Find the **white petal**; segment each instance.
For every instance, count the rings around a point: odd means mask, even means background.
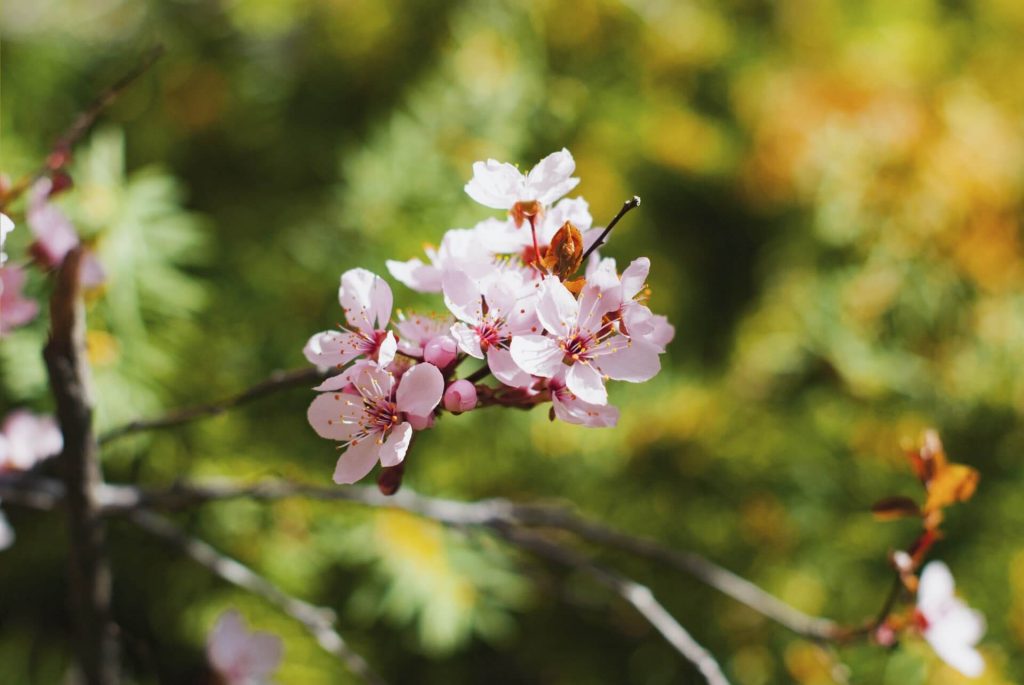
[[[623,336],[617,336],[601,344],[602,348],[593,360],[593,364],[605,375],[615,380],[634,382],[644,382],[654,377],[660,370],[659,352],[657,348],[639,339],[628,340]]]
[[[358,420],[363,414],[363,402],[361,396],[338,392],[319,394],[311,403],[307,412],[307,419],[316,432],[323,438],[340,441],[348,441],[359,432]]]
[[[467,354],[479,359],[483,359],[484,355],[481,348],[479,337],[474,329],[464,323],[460,322],[455,324],[451,328],[451,334],[457,342],[461,350]]]
[[[518,388],[531,386],[533,380],[532,376],[521,369],[512,358],[511,353],[507,350],[492,346],[488,351],[487,356],[488,366],[495,378],[505,385]]]
[[[408,287],[416,291],[426,293],[435,293],[441,291],[441,271],[432,265],[428,265],[417,258],[404,262],[389,260],[385,263],[389,271],[394,278]]]
[[[591,365],[583,362],[577,362],[570,367],[566,373],[566,386],[574,394],[583,401],[600,405],[607,404],[607,393],[601,373]]]
[[[564,353],[553,338],[538,335],[513,336],[510,347],[511,357],[519,367],[529,374],[549,378],[553,376],[561,369]]]
[[[396,338],[391,331],[388,331],[384,339],[380,343],[378,351],[377,362],[381,367],[385,367],[393,361],[397,351],[398,345]]]
[[[646,257],[641,257],[634,260],[626,269],[623,273],[621,281],[622,285],[622,294],[623,300],[632,300],[641,290],[646,282],[650,268],[650,260]]]
[[[472,199],[485,206],[496,209],[510,209],[518,199],[525,180],[523,176],[515,166],[507,163],[501,163],[493,159],[489,159],[485,162],[477,162],[473,164],[473,178],[465,185],[465,191]]]
[[[922,613],[931,620],[932,616],[936,615],[954,594],[955,586],[954,580],[949,568],[944,562],[935,560],[928,563],[924,568],[920,576],[918,589],[917,604]]]
[[[538,301],[537,314],[542,324],[547,331],[559,337],[564,337],[568,335],[569,329],[576,325],[579,314],[579,304],[568,289],[555,277],[546,277],[542,286],[542,292]]]
[[[480,288],[467,274],[460,270],[453,270],[445,273],[443,279],[442,286],[445,304],[448,308],[458,319],[474,325],[480,323],[483,314]]]
[[[389,321],[393,304],[393,296],[389,285],[380,277],[365,269],[359,268],[347,271],[342,275],[339,293],[339,300],[350,325],[362,331],[369,331],[385,327]]]
[[[549,155],[532,168],[526,178],[525,188],[522,192],[521,200],[537,200],[546,205],[550,205],[570,191],[579,183],[579,179],[570,178],[575,169],[574,159],[567,149],[563,149]]]

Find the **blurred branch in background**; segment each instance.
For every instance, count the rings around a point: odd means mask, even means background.
[[[385,681],[373,671],[364,659],[348,645],[335,628],[336,616],[331,609],[316,606],[287,594],[268,580],[240,562],[219,552],[206,542],[188,535],[171,521],[149,511],[140,509],[129,512],[129,519],[143,530],[174,545],[186,555],[222,579],[266,600],[300,623],[309,631],[324,650],[340,659],[350,671],[364,682],[374,685],[382,685]]]

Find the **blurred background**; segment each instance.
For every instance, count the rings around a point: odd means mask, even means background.
[[[678,328],[661,375],[645,385],[616,384],[610,396],[623,410],[619,428],[601,431],[548,422],[547,413],[486,410],[445,419],[418,440],[407,461],[405,486],[437,497],[563,500],[615,526],[705,554],[806,611],[853,624],[875,614],[889,587],[886,553],[914,539],[915,522],[876,523],[867,510],[883,495],[921,495],[900,447],[929,425],[940,430],[952,459],[978,467],[982,480],[973,502],[952,508],[934,556],[948,562],[966,599],[988,616],[983,683],[1024,683],[1024,428],[1022,206],[1024,199],[1024,4],[1013,0],[574,1],[260,0],[37,0],[2,4],[2,170],[15,178],[35,168],[77,112],[159,41],[168,52],[115,106],[78,149],[71,170],[76,186],[57,201],[97,250],[109,280],[90,305],[89,351],[95,370],[102,426],[236,392],[278,369],[300,367],[306,337],[337,322],[339,273],[360,265],[386,276],[384,260],[415,257],[445,230],[495,215],[463,194],[472,161],[492,157],[528,166],[562,145],[572,150],[595,221],[604,224],[633,193],[644,201],[616,230],[606,252],[623,262],[650,254],[652,305]],[[341,631],[386,678],[399,683],[698,683],[703,681],[645,622],[591,581],[518,555],[485,535],[450,531],[409,515],[344,505],[291,501],[208,504],[179,519],[189,529],[303,597],[339,610]],[[237,606],[249,622],[286,640],[281,683],[345,683],[350,676],[295,623],[122,522],[111,529],[117,618],[123,630],[132,683],[197,682],[203,677],[205,636],[220,610]],[[102,455],[109,480],[159,485],[188,476],[283,477],[328,485],[337,452],[305,423],[311,392],[299,388],[207,422],[116,443]],[[69,661],[62,517],[6,507],[19,541],[0,556],[0,679],[5,683],[59,683]],[[740,685],[832,683],[830,655],[686,576],[606,554],[651,588]],[[917,638],[890,650],[863,645],[838,650],[854,684],[966,683]],[[0,343],[0,413],[21,405],[50,412],[41,357],[43,318]],[[397,306],[430,311],[443,305],[393,282]],[[12,233],[7,252],[23,254],[29,232]],[[42,296],[49,284],[35,272],[27,291]]]

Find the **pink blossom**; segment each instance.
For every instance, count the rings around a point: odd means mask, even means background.
[[[407,317],[403,313],[399,313],[398,321],[395,325],[398,335],[398,351],[402,354],[417,359],[423,359],[442,369],[455,359],[457,351],[457,345],[450,334],[450,329],[455,320],[449,316],[413,314]],[[430,356],[434,358],[427,358],[427,348],[431,348]]]
[[[564,422],[591,427],[613,427],[617,424],[620,412],[617,407],[586,402],[580,399],[568,389],[565,383],[565,370],[560,370],[556,376],[550,379],[548,384],[555,416]]]
[[[984,670],[984,660],[975,648],[985,631],[985,619],[981,613],[971,609],[955,595],[955,583],[948,566],[940,561],[931,561],[923,570],[919,581],[916,616],[923,635],[941,659],[965,675],[971,677],[978,677]]]
[[[666,317],[654,314],[642,301],[646,296],[646,281],[650,268],[650,261],[646,256],[634,260],[618,277],[614,259],[608,258],[590,262],[587,269],[587,279],[606,290],[619,289],[618,296],[621,302],[617,315],[621,331],[633,338],[642,339],[663,353],[668,343],[674,338],[675,330]]]
[[[314,399],[308,410],[308,420],[321,437],[343,442],[347,450],[338,460],[333,480],[340,484],[352,484],[366,476],[378,461],[385,467],[395,466],[403,461],[416,425],[427,426],[429,416],[441,401],[444,384],[442,373],[432,364],[422,363],[411,366],[397,381],[394,373],[371,363],[362,363],[353,373],[347,374],[352,386],[343,392],[324,393]]]
[[[4,250],[4,245],[8,234],[15,229],[15,223],[6,215],[0,212],[0,265],[3,265],[7,260],[7,256]]]
[[[575,163],[569,151],[564,149],[548,155],[524,175],[513,165],[490,159],[485,162],[476,162],[473,166],[473,178],[465,185],[465,190],[470,197],[481,204],[494,209],[511,210],[516,204],[535,201],[545,206],[551,204],[572,190],[580,180],[571,176],[575,169]]]
[[[339,293],[339,300],[350,328],[339,331],[324,331],[312,336],[303,350],[307,359],[316,365],[341,368],[358,357],[363,356],[374,359],[384,367],[391,362],[397,350],[397,342],[393,334],[385,329],[389,323],[393,304],[392,292],[385,280],[367,270],[359,268],[347,271],[342,275]]]
[[[15,266],[0,268],[0,335],[6,334],[15,328],[22,326],[33,320],[37,316],[39,309],[38,303],[23,296],[22,292],[26,279],[26,273],[22,268]]]
[[[26,410],[15,410],[7,415],[0,427],[0,471],[13,470],[28,470],[40,461],[58,454],[63,449],[63,437],[56,421],[52,416],[34,414]]]
[[[35,240],[32,246],[32,252],[44,266],[52,268],[60,265],[70,251],[80,244],[79,236],[70,220],[58,206],[48,201],[53,182],[48,178],[40,178],[29,191],[26,219]]]
[[[604,319],[607,314],[617,311],[621,304],[619,291],[615,288],[605,289],[599,284],[586,284],[578,301],[556,277],[545,277],[537,309],[538,316],[548,335],[525,335],[513,337],[510,348],[512,358],[525,372],[550,379],[566,366],[565,379],[566,387],[581,400],[593,404],[602,405],[607,403],[606,379],[642,382],[651,379],[661,369],[657,348],[642,339],[634,339],[619,332],[614,324]]]
[[[444,405],[447,410],[456,413],[460,413],[472,410],[476,407],[478,397],[476,388],[474,384],[467,380],[461,379],[455,381],[449,385],[444,394]]]
[[[207,654],[210,665],[229,685],[266,685],[270,683],[272,675],[278,668],[282,659],[283,647],[281,639],[271,633],[248,630],[240,614],[235,609],[222,613],[207,639]]]
[[[458,351],[458,346],[454,339],[448,336],[439,336],[430,340],[424,348],[424,361],[431,363],[440,368],[444,368],[448,366],[457,359]]]
[[[508,348],[513,336],[539,331],[540,326],[535,312],[536,288],[534,284],[525,282],[518,272],[507,272],[483,285],[462,272],[454,271],[445,275],[444,298],[449,309],[459,320],[450,330],[463,352],[479,359],[486,358],[489,369],[500,382],[513,387],[528,386],[532,379],[512,359]]]

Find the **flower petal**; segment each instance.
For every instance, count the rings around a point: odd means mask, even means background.
[[[513,336],[510,347],[511,357],[522,370],[533,375],[549,378],[555,375],[561,369],[564,352],[553,338],[539,335]]]
[[[360,480],[368,474],[377,462],[381,446],[377,442],[377,436],[369,436],[351,444],[343,454],[338,459],[333,477],[334,482],[338,484],[352,484]]]
[[[612,405],[599,405],[586,402],[566,391],[552,392],[552,403],[555,415],[559,419],[571,424],[582,425],[590,427],[614,427],[617,423],[620,413],[618,408]]]
[[[603,377],[600,372],[589,363],[577,362],[570,367],[566,373],[566,387],[581,400],[598,405],[606,405],[608,399]]]
[[[644,382],[654,377],[660,370],[659,349],[640,339],[628,339],[623,336],[617,336],[601,344],[599,352],[594,357],[593,362],[600,372],[615,380],[634,382]]]
[[[550,205],[570,191],[579,183],[579,178],[570,178],[575,169],[574,159],[567,149],[563,149],[547,156],[535,165],[528,174],[525,180],[525,187],[521,193],[520,200],[537,200],[546,205]]]
[[[358,421],[364,411],[362,398],[357,395],[337,392],[321,394],[314,398],[307,411],[307,419],[316,432],[323,438],[340,441],[349,441],[360,432]]]
[[[475,329],[462,322],[453,325],[450,330],[451,334],[457,342],[461,350],[467,354],[479,359],[483,359],[484,355],[481,348],[479,337]]]
[[[478,286],[467,274],[460,270],[453,270],[445,273],[443,279],[442,286],[445,304],[452,313],[460,320],[470,324],[479,324],[483,316],[481,292]]]
[[[518,388],[529,387],[533,382],[532,376],[521,369],[513,359],[509,351],[496,347],[491,347],[487,353],[487,364],[495,378],[505,385]]]
[[[389,259],[386,264],[390,274],[397,280],[413,290],[425,293],[435,293],[441,291],[441,271],[434,266],[426,264],[417,258],[403,262]]]
[[[634,260],[624,271],[621,278],[622,290],[622,299],[625,301],[634,299],[636,295],[640,292],[646,282],[650,268],[650,260],[646,257],[641,257]]]
[[[407,422],[403,422],[391,430],[390,434],[380,449],[379,456],[382,466],[387,467],[395,466],[402,462],[410,444],[413,433],[413,427]]]
[[[944,562],[936,560],[928,563],[921,573],[918,587],[917,606],[926,617],[934,616],[954,596],[955,584],[952,574],[949,568]]]
[[[441,373],[434,364],[420,363],[408,370],[401,378],[396,395],[397,407],[399,411],[420,416],[429,415],[440,402],[444,388],[444,381]]]
[[[513,165],[506,163],[501,163],[494,159],[490,159],[485,162],[477,162],[473,164],[473,178],[465,185],[465,191],[472,199],[485,206],[496,209],[510,209],[517,201],[525,180],[520,171]]]
[[[365,332],[385,327],[389,321],[393,304],[393,296],[389,285],[380,277],[365,269],[357,268],[345,272],[341,278],[341,286],[339,290],[339,299],[347,320],[351,326]]]
[[[537,307],[537,313],[540,320],[545,329],[552,334],[561,337],[567,336],[570,328],[576,325],[579,314],[579,304],[568,289],[555,277],[546,277],[543,283],[542,290]]]

